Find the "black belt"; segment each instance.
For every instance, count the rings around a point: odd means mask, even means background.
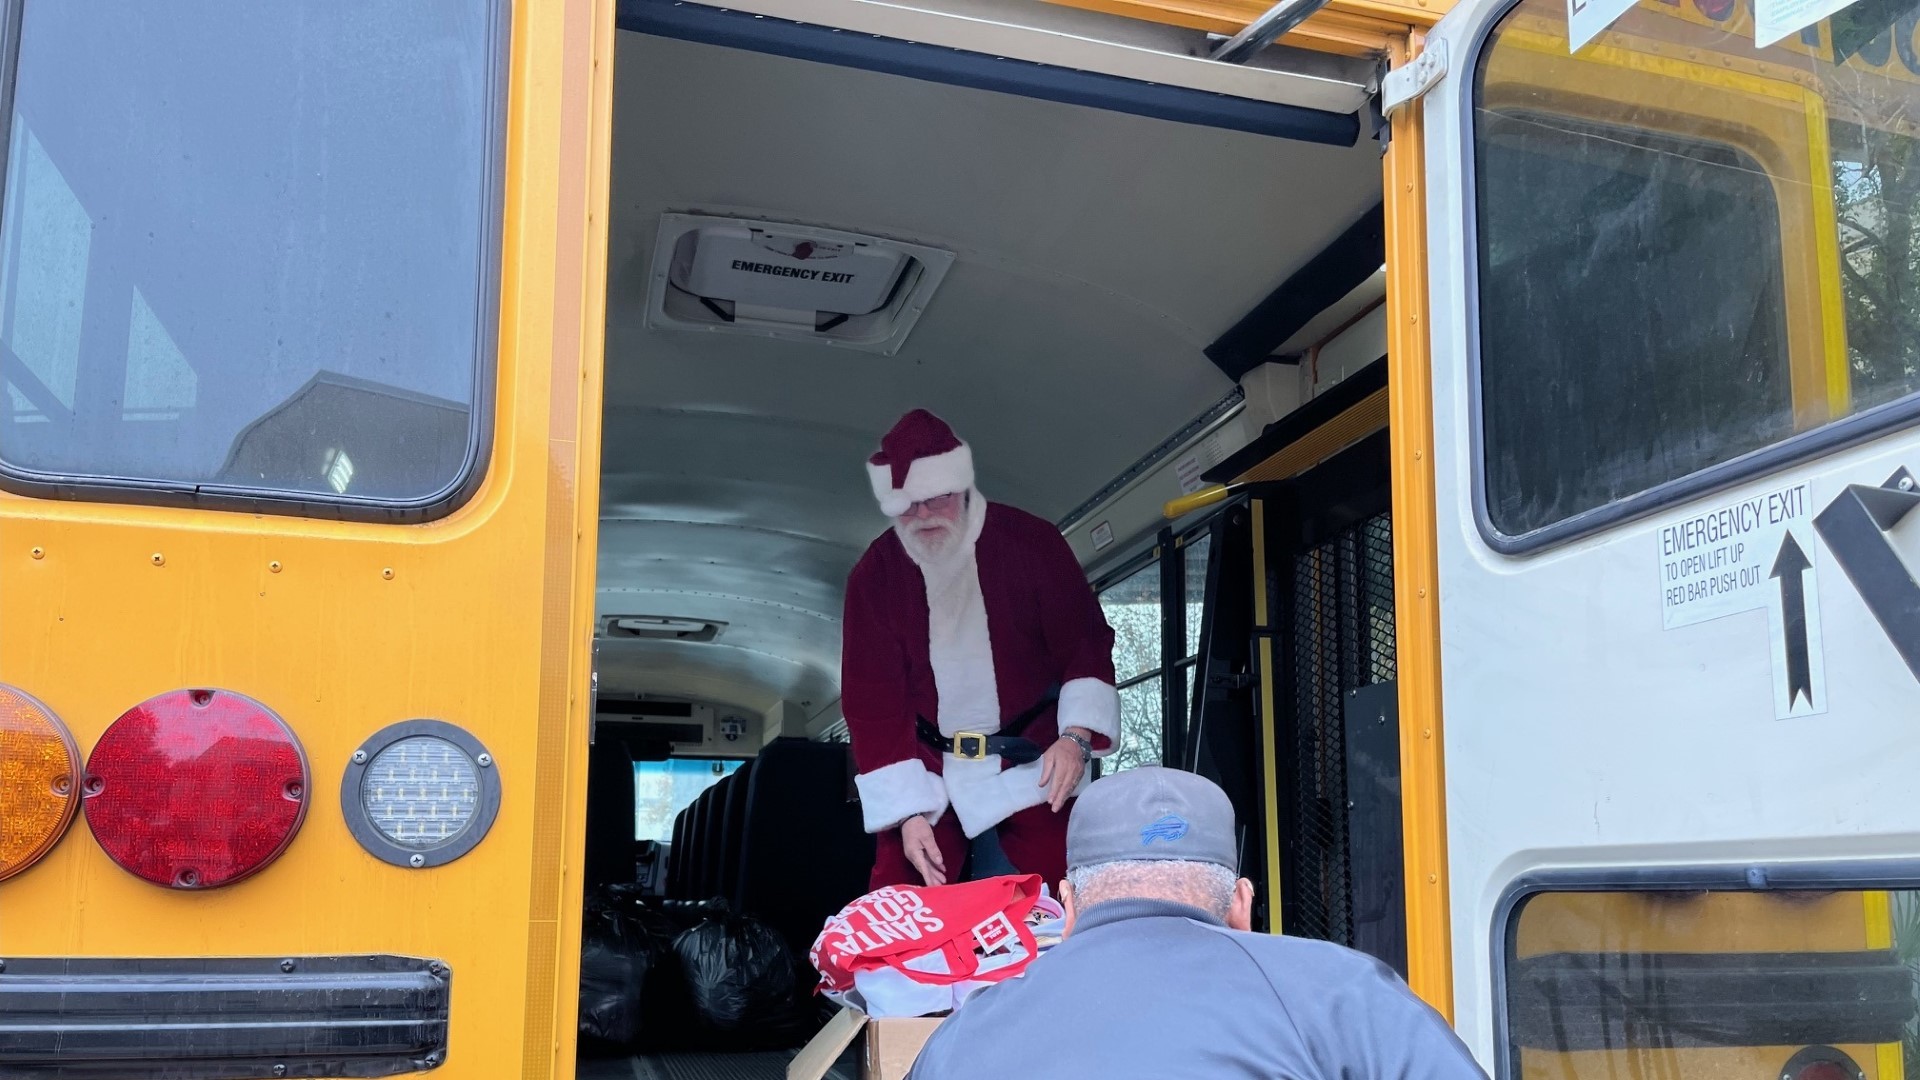
[[[1010,723],[1003,724],[998,733],[958,732],[951,738],[945,737],[936,725],[921,717],[916,717],[916,729],[920,739],[936,749],[964,760],[980,760],[996,755],[1016,766],[1040,759],[1043,749],[1019,734],[1037,717],[1057,702],[1059,690],[1055,687]]]

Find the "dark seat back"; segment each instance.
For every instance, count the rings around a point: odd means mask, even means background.
[[[874,855],[874,839],[864,831],[860,809],[848,799],[847,746],[795,738],[775,740],[760,752],[749,780],[733,902],[736,909],[761,919],[779,931],[803,959],[827,918],[867,891]]]

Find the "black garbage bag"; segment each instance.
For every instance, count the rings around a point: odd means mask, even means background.
[[[634,1043],[639,1035],[641,999],[650,957],[636,927],[615,898],[597,892],[587,897],[583,918],[580,978],[579,1033],[588,1047],[624,1048]]]
[[[716,915],[685,931],[677,938],[674,948],[699,1026],[708,1033],[735,1036],[757,1044],[780,1040],[794,1031],[798,1003],[796,967],[785,939],[766,924],[747,916]]]

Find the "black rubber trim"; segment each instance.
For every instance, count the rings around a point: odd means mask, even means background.
[[[51,473],[22,468],[0,460],[0,490],[47,500],[176,507],[388,524],[414,524],[446,517],[461,509],[482,488],[494,441],[495,392],[505,235],[506,152],[512,3],[485,0],[489,16],[490,75],[486,118],[491,142],[484,166],[481,200],[481,263],[474,283],[479,295],[468,444],[459,474],[443,490],[412,499],[364,499],[224,484]],[[5,174],[23,0],[0,0],[5,37],[0,42],[0,151],[0,176]]]
[[[619,29],[664,38],[732,48],[1145,117],[1348,148],[1358,143],[1361,131],[1360,116],[1237,97],[1188,88],[1152,84],[1096,72],[1089,72],[791,21],[676,0],[618,0],[616,19]]]
[[[1682,894],[1710,891],[1792,892],[1815,893],[1838,890],[1920,890],[1920,861],[1886,859],[1817,863],[1739,863],[1651,867],[1621,866],[1538,870],[1518,877],[1503,893],[1492,914],[1490,967],[1495,1043],[1494,1080],[1526,1080],[1519,1061],[1521,1045],[1514,1034],[1518,1014],[1511,1006],[1513,980],[1508,970],[1516,951],[1515,937],[1521,908],[1531,899],[1545,893],[1590,892],[1658,892]]]
[[[1298,408],[1265,427],[1253,441],[1204,473],[1201,478],[1208,483],[1227,483],[1296,442],[1387,385],[1387,359],[1381,357]]]
[[[1508,1036],[1516,1046],[1554,1052],[1613,1050],[1650,1045],[1684,1048],[1795,1046],[1809,1044],[1874,1044],[1898,1042],[1916,1012],[1913,977],[1894,950],[1864,952],[1732,953],[1566,953],[1541,955],[1514,961],[1507,977],[1511,995]]]
[[[1621,524],[1643,519],[1661,510],[1725,490],[1752,479],[1868,442],[1885,434],[1920,424],[1920,392],[1862,411],[1729,460],[1523,534],[1506,535],[1492,521],[1488,508],[1481,359],[1478,181],[1475,148],[1475,104],[1486,47],[1495,30],[1522,0],[1506,0],[1475,30],[1467,49],[1462,76],[1472,79],[1459,97],[1463,160],[1461,177],[1463,266],[1459,267],[1467,300],[1465,315],[1471,497],[1475,526],[1488,548],[1505,555],[1524,555],[1555,547]]]
[[[447,1059],[451,971],[440,961],[385,955],[280,958],[9,958],[0,963],[0,1076],[94,1080],[190,1077],[217,1080],[264,1077],[382,1077],[436,1068]]]
[[[415,719],[392,724],[376,733],[356,749],[343,774],[340,796],[342,811],[351,834],[368,853],[392,865],[413,869],[426,869],[446,865],[472,851],[489,834],[502,801],[501,767],[475,736],[455,725],[435,719]],[[366,768],[380,752],[395,743],[414,736],[430,736],[454,744],[473,762],[479,785],[476,807],[465,828],[447,841],[432,847],[411,847],[393,843],[369,820],[360,792]]]
[[[1385,260],[1384,233],[1384,203],[1372,208],[1205,350],[1206,356],[1230,378],[1238,380],[1248,372],[1273,358],[1273,353],[1304,326],[1378,272]]]

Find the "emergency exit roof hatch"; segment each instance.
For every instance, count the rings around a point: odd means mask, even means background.
[[[897,352],[954,260],[951,252],[894,240],[808,226],[687,214],[662,214],[649,281],[648,325],[655,328],[744,333],[767,337],[815,341],[887,355]]]

